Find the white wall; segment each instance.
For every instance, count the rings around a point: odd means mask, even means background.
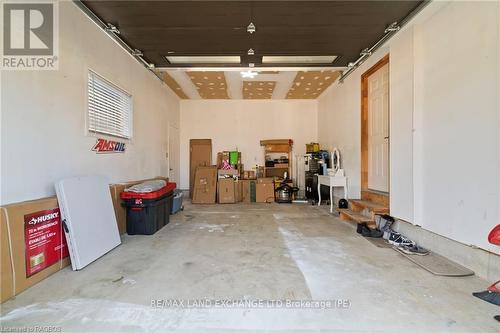
[[[60,2],[60,38],[59,71],[4,71],[1,76],[1,204],[34,199],[54,195],[53,183],[58,179],[77,175],[96,174],[106,175],[113,182],[139,179],[161,175],[168,176],[168,166],[166,155],[168,148],[168,123],[179,124],[179,102],[177,97],[151,73],[138,63],[102,31],[71,2]],[[91,69],[133,94],[134,112],[134,127],[133,140],[127,144],[127,151],[123,154],[98,155],[90,150],[97,139],[85,133],[87,73]]]
[[[181,122],[181,158],[181,188],[189,188],[189,139],[212,138],[213,162],[215,164],[217,152],[237,149],[242,152],[242,162],[249,171],[255,164],[263,165],[264,161],[263,147],[259,144],[260,140],[267,139],[294,139],[293,153],[301,155],[305,153],[305,144],[317,140],[317,100],[182,100],[180,116]]]
[[[320,144],[331,147],[338,146],[343,154],[345,170],[350,181],[350,197],[360,196],[360,80],[360,76],[385,54],[390,53],[390,98],[391,214],[449,238],[499,253],[498,247],[488,244],[486,238],[490,229],[499,222],[500,182],[500,145],[499,141],[500,121],[500,2],[453,2],[449,3],[432,3],[403,31],[387,43],[340,85],[334,85],[321,96],[318,103],[318,132]]]

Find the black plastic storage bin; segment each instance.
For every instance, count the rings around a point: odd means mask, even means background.
[[[127,212],[127,222],[126,229],[128,235],[151,235],[169,223],[169,219],[174,195],[175,183],[169,183],[163,188],[154,192],[144,193],[122,192],[121,197]]]

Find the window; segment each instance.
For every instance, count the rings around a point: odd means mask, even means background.
[[[128,139],[132,138],[132,96],[125,91],[121,89],[92,71],[89,71],[88,78],[88,131],[92,133],[99,133],[118,137]]]

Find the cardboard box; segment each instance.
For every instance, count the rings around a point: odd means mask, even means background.
[[[0,264],[1,270],[0,297],[1,303],[34,285],[70,264],[69,256],[60,260],[59,254],[55,258],[56,261],[50,265],[28,276],[27,264],[32,258],[26,259],[26,243],[25,239],[26,231],[26,221],[29,215],[49,210],[58,209],[57,197],[52,197],[43,199],[12,204],[1,207],[0,216],[1,240],[1,260]],[[63,237],[62,223],[60,223],[58,229]],[[50,259],[44,255],[43,260]],[[63,254],[60,250],[56,252]]]
[[[256,181],[254,180],[241,180],[242,188],[242,202],[249,203],[254,202],[252,203],[256,202]]]
[[[264,176],[264,172],[265,170],[264,166],[260,166],[256,168],[256,178],[262,178]]]
[[[234,180],[231,178],[227,178],[225,179],[219,179],[218,182],[218,203],[234,203],[235,201],[235,193]]]
[[[0,234],[1,256],[0,267],[1,271],[0,294],[0,301],[3,302],[34,285],[56,272],[70,264],[69,256],[29,276],[27,276],[26,257],[26,243],[25,239],[26,235],[25,216],[44,211],[51,210],[58,208],[57,197],[51,197],[42,199],[11,204],[1,207],[0,216]],[[133,185],[150,179],[142,180],[110,185],[110,191],[120,234],[126,233],[126,209],[121,206],[120,194],[124,189]],[[168,182],[168,178],[162,177],[156,177],[155,179],[162,179]],[[60,230],[62,233],[62,225]]]
[[[126,232],[126,208],[121,205],[122,201],[120,197],[121,192],[122,192],[127,188],[133,185],[146,181],[151,180],[160,179],[164,180],[168,182],[169,179],[165,177],[154,177],[156,178],[136,181],[133,181],[115,184],[110,184],[110,190],[116,218],[120,235],[125,234]]]
[[[110,190],[113,204],[116,218],[119,232],[120,236],[121,235],[126,233],[126,208],[121,205],[122,201],[120,195],[126,188],[132,185],[120,184],[110,184]]]
[[[240,181],[242,180],[236,180],[234,181],[235,195],[235,203],[240,202],[243,200],[243,183]]]
[[[242,201],[242,182],[231,178],[224,179],[219,179],[218,184],[218,203],[224,204],[225,203],[236,203]]]
[[[239,171],[235,169],[227,170],[225,170],[219,169],[217,173],[218,173],[218,178],[226,178],[226,176],[231,177],[235,176],[239,176]]]
[[[229,151],[225,151],[221,152],[218,152],[217,155],[217,168],[221,168],[223,165],[223,161],[226,161],[229,165]]]
[[[257,181],[258,184],[271,183],[275,182],[273,177],[267,177],[265,178],[258,178]]]
[[[212,204],[216,202],[217,178],[217,166],[207,166],[205,167],[198,167],[196,171],[194,183],[192,203],[197,204]]]
[[[255,171],[243,171],[242,179],[256,179],[256,176]]]
[[[193,190],[195,182],[195,174],[197,167],[202,166],[208,166],[212,165],[211,159],[212,157],[212,144],[211,139],[191,139],[190,142],[190,197],[194,196],[193,195]]]
[[[223,166],[223,161],[226,161],[229,165],[230,161],[230,152],[228,151],[224,151],[222,152],[218,152],[217,155],[217,162],[216,164],[219,169]],[[238,160],[236,165],[241,165],[241,152],[238,152]],[[240,170],[238,166],[237,168],[239,170]]]
[[[256,201],[257,203],[274,202],[274,186],[273,182],[271,182],[261,183],[257,182],[256,187]]]
[[[306,144],[306,153],[311,153],[318,152],[320,149],[320,147],[319,143],[315,143],[311,142],[312,143]]]

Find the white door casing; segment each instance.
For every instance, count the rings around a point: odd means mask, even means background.
[[[169,126],[168,150],[169,181],[173,182],[179,182],[179,174],[178,161],[179,163],[178,155],[179,143],[178,145],[179,135],[179,129],[171,124]]]
[[[386,64],[368,77],[368,188],[374,190],[385,192],[389,192],[389,64]]]

